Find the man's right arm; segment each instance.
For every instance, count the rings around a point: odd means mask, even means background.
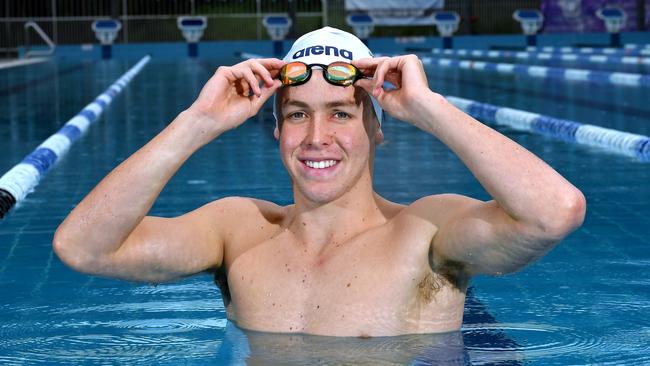
[[[223,233],[227,220],[223,220],[228,211],[229,200],[216,201],[185,215],[173,218],[145,217],[155,200],[171,177],[194,152],[226,131],[236,127],[255,114],[280,84],[272,79],[282,63],[279,59],[262,60],[250,60],[228,68],[220,68],[208,82],[193,105],[181,114],[157,136],[116,168],[106,177],[83,199],[58,228],[54,238],[54,250],[65,263],[77,270],[87,273],[137,281],[164,282],[221,266],[223,255]],[[259,88],[258,80],[264,80],[265,87]]]
[[[54,249],[63,261],[73,268],[82,272],[139,281],[161,282],[189,271],[205,269],[220,263],[219,247],[222,241],[217,232],[202,230],[209,225],[203,209],[172,219],[145,217],[164,186],[189,156],[200,147],[199,136],[200,124],[207,123],[188,112],[183,112],[162,132],[114,170],[78,204],[57,230],[54,240]],[[199,249],[203,263],[187,263],[178,255],[196,255]],[[213,243],[211,248],[191,248],[199,243]],[[182,247],[175,248],[182,243],[186,244],[184,251]]]

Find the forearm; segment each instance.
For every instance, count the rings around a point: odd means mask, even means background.
[[[533,224],[543,231],[565,231],[567,225],[571,226],[573,221],[582,221],[581,214],[583,207],[579,207],[583,201],[582,194],[558,173],[540,159],[510,139],[472,118],[453,106],[442,97],[434,93],[429,93],[424,98],[427,102],[419,104],[421,118],[414,122],[417,126],[433,134],[450,148],[466,165],[482,185],[501,207],[512,219],[525,224]]]
[[[55,248],[61,256],[81,257],[86,256],[99,257],[115,252],[145,216],[168,181],[189,156],[214,137],[210,135],[209,121],[187,111],[182,113],[166,128],[152,140],[117,167],[94,188],[77,206],[69,215],[57,230],[54,242]]]

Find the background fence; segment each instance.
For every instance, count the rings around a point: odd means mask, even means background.
[[[203,40],[266,39],[268,35],[262,25],[262,18],[269,13],[287,13],[295,15],[295,35],[324,25],[328,25],[350,30],[345,21],[344,0],[124,0],[0,0],[0,48],[4,53],[13,52],[26,43],[24,24],[30,20],[37,22],[56,44],[79,44],[96,42],[91,26],[92,21],[98,18],[110,18],[119,19],[123,26],[116,43],[178,41],[184,40],[176,26],[176,17],[182,15],[200,15],[208,17],[208,26],[204,34]],[[458,34],[481,34],[520,33],[519,24],[512,19],[513,10],[521,8],[540,8],[541,0],[445,0],[445,8],[460,13],[462,21]],[[373,36],[397,36],[436,35],[435,26],[404,26],[400,27],[376,27]],[[33,34],[29,39],[34,44],[39,44],[40,38]]]

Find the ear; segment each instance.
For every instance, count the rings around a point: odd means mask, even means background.
[[[274,130],[273,134],[275,139],[278,140],[279,140],[279,130],[277,125],[274,129]]]
[[[380,127],[376,130],[375,135],[375,144],[378,145],[384,142],[384,137],[383,132]]]

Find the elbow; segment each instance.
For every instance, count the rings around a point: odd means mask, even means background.
[[[566,236],[578,228],[583,224],[586,212],[586,200],[582,192],[573,187],[570,191],[564,194],[554,202],[553,214],[541,223],[542,235],[551,240],[556,242],[561,240]]]
[[[69,267],[76,269],[82,264],[77,260],[75,260],[74,251],[71,247],[71,241],[66,239],[62,233],[60,227],[55,234],[52,244],[52,248],[54,252],[64,264],[65,264]]]
[[[55,234],[52,244],[53,251],[65,265],[77,271],[85,273],[93,273],[92,268],[94,268],[94,264],[90,260],[91,258],[78,249],[79,246],[75,244],[75,241],[69,238],[66,238],[65,234],[61,232],[60,227]]]

